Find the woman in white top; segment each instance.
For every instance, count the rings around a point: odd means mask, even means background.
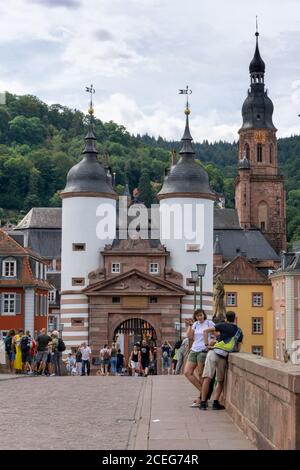
[[[184,371],[186,377],[198,390],[200,396],[202,383],[202,377],[207,351],[204,341],[203,331],[214,326],[213,322],[207,319],[206,312],[202,309],[198,309],[194,312],[193,319],[186,320],[187,330],[187,337],[193,342]],[[201,399],[199,396],[192,406],[199,406]],[[199,380],[195,377],[194,372],[198,366]]]

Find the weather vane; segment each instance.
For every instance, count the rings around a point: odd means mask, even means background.
[[[187,99],[186,104],[185,114],[190,114],[188,98],[188,95],[192,94],[192,90],[188,88],[190,87],[187,84],[186,89],[179,89],[179,94],[185,94],[187,95]]]
[[[95,90],[93,86],[93,84],[92,84],[88,87],[87,85],[86,90],[86,92],[90,93],[90,107],[88,111],[88,114],[89,112],[90,116],[92,116],[94,112],[93,106],[93,102],[92,97],[95,92]]]

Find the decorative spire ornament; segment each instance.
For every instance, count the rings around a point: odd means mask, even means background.
[[[90,114],[90,120],[92,123],[93,114],[94,116],[93,99],[93,94],[95,94],[95,90],[93,86],[93,84],[92,84],[88,87],[87,85],[86,90],[86,92],[90,93],[90,105],[88,111],[89,116]]]

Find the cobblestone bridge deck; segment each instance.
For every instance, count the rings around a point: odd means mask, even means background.
[[[212,449],[254,449],[250,442],[234,424],[226,411],[201,411],[189,407],[195,395],[193,387],[181,376],[158,376],[145,378],[117,377],[25,377],[15,378],[2,374],[0,378],[0,394],[1,432],[0,449],[142,449]]]

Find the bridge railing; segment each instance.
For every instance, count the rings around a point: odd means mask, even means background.
[[[300,449],[300,366],[287,364],[245,353],[230,354],[226,381],[224,391],[224,395],[226,403],[226,408],[233,420],[255,445],[260,449]]]

